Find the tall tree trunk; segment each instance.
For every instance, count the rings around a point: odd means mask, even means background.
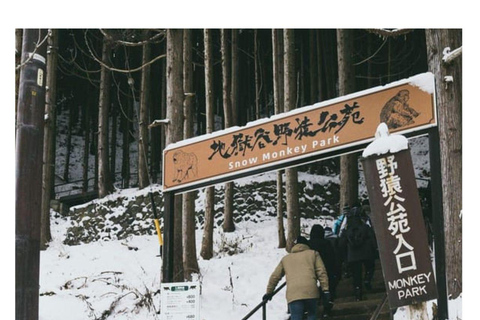
[[[139,189],[146,188],[149,184],[148,167],[147,158],[149,141],[148,136],[148,112],[150,96],[150,66],[146,65],[142,70],[141,90],[140,97],[139,128],[138,165],[138,173]],[[148,42],[143,45],[142,63],[145,64],[150,60],[150,45]],[[147,29],[144,32],[144,38],[148,38],[149,33]]]
[[[115,104],[112,104],[111,117],[111,127],[110,148],[110,170],[111,176],[110,180],[114,185],[116,178],[116,157],[117,135],[117,107],[119,107]]]
[[[254,62],[255,84],[255,115],[254,119],[260,119],[260,111],[261,113],[260,106],[260,76],[259,66],[258,45],[258,31],[256,28],[254,31]]]
[[[83,179],[82,192],[87,193],[89,185],[88,180],[89,167],[90,143],[90,127],[91,122],[90,115],[90,99],[91,95],[89,94],[90,90],[90,85],[87,83],[85,86],[85,102],[83,116],[85,117],[84,124],[84,147],[82,169],[82,177]]]
[[[444,219],[446,266],[446,272],[448,295],[450,299],[456,299],[462,292],[463,287],[462,280],[462,220],[461,216],[462,208],[462,60],[461,56],[448,63],[442,61],[444,48],[449,47],[452,51],[462,46],[462,29],[427,29],[426,36],[429,70],[434,73],[436,81],[436,96],[438,115],[438,126],[441,157],[440,161],[441,167],[443,207]]]
[[[130,188],[130,129],[132,114],[132,108],[130,100],[128,96],[124,97],[125,105],[125,114],[122,114],[122,125],[123,129],[122,146],[122,184],[123,188]]]
[[[238,116],[238,83],[237,79],[239,75],[238,44],[238,30],[232,30],[231,47],[231,95],[230,102],[231,100],[232,118],[232,125],[238,125],[239,121]]]
[[[339,29],[337,32],[338,64],[339,86],[339,95],[341,96],[355,92],[355,73],[352,56],[354,52],[354,30],[349,30]],[[347,203],[350,207],[358,203],[358,154],[349,154],[340,157],[340,211]]]
[[[230,76],[231,67],[230,52],[228,44],[228,36],[227,38],[228,31],[221,29],[221,44],[222,66],[222,82],[223,104],[225,128],[231,127],[233,123],[232,119],[233,117],[231,98],[231,74]],[[232,181],[225,184],[224,220],[223,227],[224,232],[231,232],[235,231],[235,226],[233,218],[233,206],[234,184]]]
[[[160,107],[161,119],[166,119],[166,108],[167,110],[166,102],[167,98],[166,97],[166,76],[162,76],[161,79],[160,89],[161,91],[161,98]],[[165,148],[166,142],[166,126],[162,126],[160,128],[161,134],[160,143],[161,151],[162,153]],[[161,67],[161,73],[162,71],[165,75],[167,71],[166,67],[166,63],[165,59],[160,61]],[[163,160],[162,158],[162,164],[160,165],[163,165]],[[166,52],[166,47],[165,50]]]
[[[15,266],[15,319],[22,319],[37,320],[39,308],[40,228],[42,193],[42,166],[37,164],[42,163],[43,150],[45,98],[45,76],[46,42],[41,42],[46,35],[46,30],[32,29],[25,29],[22,47],[22,63],[27,61],[31,53],[35,52],[37,55],[21,67],[20,73],[16,128],[15,159]]]
[[[212,49],[212,39],[211,30],[205,28],[204,32],[205,70],[205,87],[206,109],[206,133],[213,133],[214,121],[213,106],[214,102],[213,89],[213,72]],[[202,240],[201,255],[203,259],[208,260],[213,257],[213,240],[214,218],[214,199],[215,191],[214,187],[207,187],[205,190],[206,195],[205,204],[205,208],[204,231]]]
[[[167,32],[167,117],[171,123],[167,126],[166,145],[179,141],[183,139],[183,99],[184,95],[183,90],[183,30],[177,29],[169,29]],[[174,220],[174,232],[173,280],[176,281],[183,281],[184,277],[183,266],[182,221],[182,195],[175,195],[174,206],[175,213]]]
[[[316,54],[316,46],[315,44],[316,30],[308,30],[309,42],[309,71],[308,69],[310,87],[309,92],[309,104],[313,104],[318,101],[316,101],[317,92],[316,91],[317,87],[316,80],[318,77],[316,65],[316,58],[315,60]]]
[[[281,30],[272,29],[272,46],[273,76],[274,106],[275,110],[275,114],[283,113],[283,47],[281,42],[282,34]],[[286,242],[284,224],[284,211],[283,188],[283,170],[279,170],[277,173],[277,211],[278,233],[278,248],[286,248]]]
[[[22,49],[22,38],[23,30],[21,29],[16,29],[15,32],[15,65],[16,67],[20,65],[21,61]],[[15,111],[17,110],[18,98],[19,85],[20,75],[20,69],[15,68]]]
[[[316,30],[316,44],[317,52],[316,50],[317,56],[317,94],[316,98],[318,102],[323,101],[325,95],[323,91],[323,73],[324,67],[323,69],[324,54],[322,45],[321,30]]]
[[[113,189],[110,178],[108,143],[108,115],[110,103],[110,92],[111,74],[109,69],[102,65],[101,70],[100,88],[99,101],[98,126],[98,185],[99,197],[104,197],[110,193]],[[102,53],[102,62],[109,63],[111,52],[111,45],[107,39],[104,39]]]
[[[284,86],[284,107],[286,112],[290,111],[296,108],[297,95],[296,82],[295,55],[295,43],[294,30],[290,29],[284,29]],[[298,191],[298,173],[296,168],[286,169],[286,199],[288,232],[286,249],[289,253],[293,245],[295,240],[300,234],[300,217]]]
[[[50,201],[53,197],[52,191],[53,189],[55,169],[55,149],[54,140],[56,120],[56,96],[57,88],[56,84],[58,55],[58,29],[49,29],[47,58],[46,93],[45,111],[46,117],[44,128],[44,142],[43,156],[42,201],[41,228],[40,249],[45,250],[51,240],[50,223]]]
[[[68,124],[66,142],[65,160],[63,178],[64,181],[67,182],[69,181],[70,157],[71,159],[71,144],[73,125],[73,102],[71,101],[69,102],[68,119]]]
[[[195,207],[195,199],[196,193],[194,191],[183,194],[183,258],[184,278],[191,282],[193,273],[199,273],[199,268],[196,253],[196,239],[195,234],[196,230]],[[183,35],[183,60],[184,90],[185,98],[183,103],[184,123],[184,138],[187,139],[193,136],[193,121],[194,101],[193,74],[192,51],[192,31],[186,28]]]

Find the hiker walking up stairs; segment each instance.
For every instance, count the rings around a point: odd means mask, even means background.
[[[376,258],[378,257],[375,236],[373,230],[367,223],[368,218],[363,212],[362,207],[353,207],[345,218],[344,223],[346,225],[342,229],[337,240],[337,253],[345,259],[343,262],[344,273],[336,288],[336,297],[334,306],[332,310],[322,310],[321,314],[323,319],[361,320],[370,319],[372,315],[379,305],[385,302],[385,286],[380,263]],[[390,319],[390,315],[387,304],[380,311],[379,319]]]

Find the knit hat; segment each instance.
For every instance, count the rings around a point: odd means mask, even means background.
[[[325,234],[325,231],[323,227],[319,224],[316,224],[312,226],[310,234],[310,239],[323,239]]]
[[[304,244],[308,245],[309,244],[308,240],[304,237],[302,236],[298,236],[296,240],[295,239],[295,244]]]

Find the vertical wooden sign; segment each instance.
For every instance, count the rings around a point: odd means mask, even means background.
[[[424,221],[414,173],[413,165],[409,149],[397,152],[370,156],[362,160],[371,208],[372,222],[376,234],[383,273],[391,309],[437,298],[437,292]]]

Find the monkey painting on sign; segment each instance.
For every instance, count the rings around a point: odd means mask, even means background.
[[[409,98],[409,90],[401,90],[393,97],[386,103],[382,109],[380,116],[380,121],[387,124],[388,128],[393,129],[405,126],[414,123],[414,118],[418,117],[419,113],[415,110],[409,106],[408,102]]]
[[[175,152],[173,156],[173,160],[175,171],[175,176],[172,182],[181,182],[187,178],[196,177],[198,172],[198,161],[197,156],[193,153],[186,153],[181,150]]]

